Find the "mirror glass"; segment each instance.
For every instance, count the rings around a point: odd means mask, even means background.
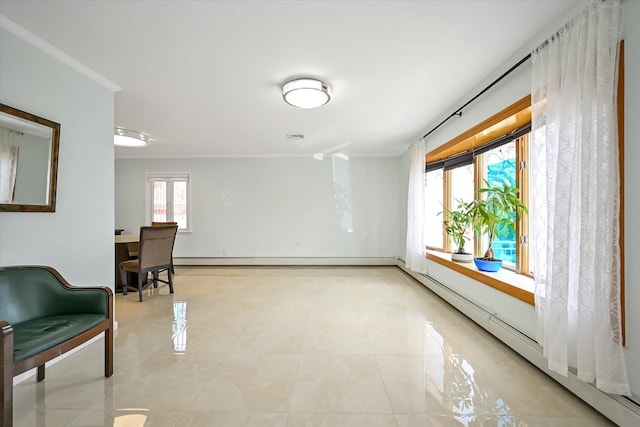
[[[0,103],[0,211],[27,212],[54,212],[55,208],[60,125],[54,122]]]

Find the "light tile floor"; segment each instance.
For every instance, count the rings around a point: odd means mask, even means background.
[[[294,267],[178,268],[173,296],[166,287],[147,290],[142,304],[134,294],[116,296],[116,318],[119,324],[115,342],[115,376],[104,379],[101,340],[47,368],[47,380],[38,384],[33,377],[15,386],[14,418],[17,426],[171,426],[314,427],[545,426],[608,426],[612,424],[396,267]]]

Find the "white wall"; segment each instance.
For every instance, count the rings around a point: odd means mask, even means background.
[[[113,203],[113,145],[114,93],[3,28],[0,28],[0,102],[51,120],[61,124],[60,147],[56,213],[24,213],[0,212],[0,265],[41,264],[55,267],[71,284],[82,285],[99,284],[113,287],[114,267],[113,226],[114,222]]]
[[[144,172],[190,172],[192,193],[192,233],[178,234],[174,253],[176,258],[316,257],[395,257],[398,253],[399,196],[398,187],[399,166],[397,158],[379,157],[350,157],[348,161],[341,161],[342,169],[334,170],[334,159],[316,160],[310,157],[260,158],[116,159],[116,226],[135,233],[145,223],[144,206]],[[339,197],[346,189],[349,193],[343,198]],[[344,174],[344,167],[348,165],[348,174]],[[348,232],[350,222],[353,232]]]
[[[640,223],[634,220],[640,210],[640,194],[634,184],[640,181],[640,123],[636,118],[640,116],[640,27],[635,23],[640,22],[640,1],[626,1],[625,6],[625,27],[624,31],[625,45],[625,183],[625,251],[626,329],[627,345],[625,353],[632,392],[640,397],[640,263],[634,262],[640,258]],[[499,111],[529,93],[531,88],[531,68],[529,60],[497,86],[468,107],[460,118],[454,117],[427,139],[427,151],[432,150]],[[434,262],[428,261],[428,274],[499,317],[531,337],[535,336],[535,315],[534,308]],[[401,161],[401,176],[408,175],[408,162]],[[400,233],[406,233],[406,222]]]
[[[462,115],[453,117],[426,138],[426,152],[430,151],[450,140],[512,104],[516,101],[530,94],[531,90],[531,60],[528,60],[462,111]],[[477,94],[472,93],[469,98]]]

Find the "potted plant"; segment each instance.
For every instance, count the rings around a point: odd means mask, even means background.
[[[502,265],[502,261],[494,258],[493,244],[494,240],[499,233],[508,233],[514,231],[518,220],[523,212],[528,214],[528,210],[518,197],[519,189],[506,184],[492,186],[485,180],[486,187],[476,191],[481,197],[474,200],[473,205],[469,210],[473,227],[476,232],[488,235],[488,248],[482,258],[474,258],[475,263],[479,270],[486,271],[498,271]]]
[[[451,255],[452,261],[461,262],[473,262],[473,254],[466,252],[464,247],[467,239],[467,235],[471,227],[472,223],[471,209],[474,202],[465,203],[459,199],[459,205],[454,211],[447,210],[446,214],[446,218],[443,222],[445,231],[452,239],[455,245],[457,245],[457,249],[453,251]]]

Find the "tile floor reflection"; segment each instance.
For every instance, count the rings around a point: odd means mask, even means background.
[[[334,267],[189,268],[179,268],[175,280],[175,294],[170,295],[167,288],[149,289],[142,304],[133,296],[116,295],[116,318],[119,324],[115,342],[114,377],[104,379],[101,340],[49,367],[46,380],[38,384],[33,377],[15,386],[14,418],[16,426],[160,426],[343,427],[511,426],[522,427],[553,426],[607,426],[614,425],[395,267]]]

